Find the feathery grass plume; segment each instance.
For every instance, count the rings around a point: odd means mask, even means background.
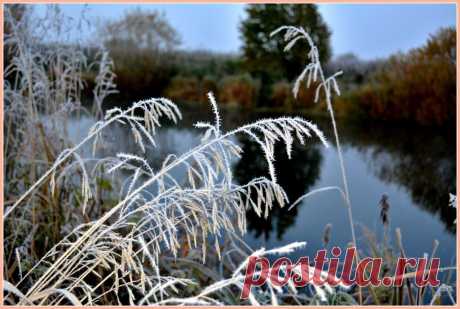
[[[205,129],[203,140],[201,144],[179,156],[167,156],[159,170],[155,170],[141,157],[120,152],[116,158],[101,159],[111,173],[124,169],[133,173],[128,188],[117,204],[96,220],[79,226],[68,235],[49,252],[16,284],[16,288],[26,288],[25,297],[37,304],[60,304],[67,299],[63,296],[56,298],[44,291],[59,289],[76,296],[83,305],[96,304],[109,295],[122,304],[118,297],[121,290],[127,294],[129,304],[140,302],[148,304],[162,303],[181,295],[179,285],[189,286],[193,283],[163,273],[165,265],[161,257],[167,254],[177,259],[184,241],[193,252],[200,249],[202,264],[208,261],[210,247],[217,251],[219,261],[229,255],[221,245],[221,238],[228,238],[227,234],[244,234],[246,230],[245,211],[250,208],[260,215],[268,216],[270,210],[276,203],[282,207],[288,202],[286,193],[276,182],[276,175],[273,167],[274,155],[274,144],[279,141],[284,143],[286,151],[290,155],[294,138],[304,144],[307,138],[316,137],[327,147],[326,141],[321,131],[312,123],[299,117],[282,117],[274,119],[263,119],[226,132],[221,132],[219,112],[211,94],[210,100],[215,116],[215,126],[197,122],[196,127]],[[104,120],[98,121],[80,144],[64,152],[45,175],[54,175],[57,166],[61,165],[85,143],[96,137],[94,144],[103,142],[100,132],[111,123],[120,123],[131,128],[136,144],[145,151],[144,139],[154,146],[155,127],[159,126],[159,117],[164,115],[174,121],[181,117],[179,110],[171,101],[162,98],[136,102],[126,111],[116,108],[107,111]],[[237,134],[246,134],[258,142],[270,166],[271,179],[260,177],[242,185],[237,185],[232,182],[230,158],[241,154],[241,148],[230,139]],[[184,185],[179,183],[170,172],[180,167],[187,169],[187,174],[199,179],[199,186],[192,180]],[[206,290],[199,298],[200,303],[219,303],[204,296],[211,290]],[[291,244],[282,249],[269,251],[268,253],[288,252],[299,245]],[[46,269],[38,278],[34,277],[34,269]],[[39,186],[37,182],[26,192],[26,196]],[[144,117],[137,116],[136,110],[144,112]],[[258,302],[258,296],[254,296],[253,301]],[[139,290],[143,298],[136,296]],[[242,250],[232,246],[231,250]],[[104,283],[111,284],[108,289]]]
[[[92,64],[93,65],[98,67],[98,72],[96,78],[95,77],[96,85],[93,91],[93,105],[95,109],[95,115],[98,120],[103,116],[102,104],[106,97],[112,94],[117,93],[116,86],[114,81],[116,76],[112,69],[114,65],[113,60],[110,58],[109,53],[103,45],[100,49],[99,54],[100,59]]]
[[[294,96],[297,96],[300,85],[307,75],[307,86],[310,86],[311,81],[319,81],[315,94],[315,102],[318,102],[321,90],[324,94],[326,103],[330,116],[334,134],[341,171],[343,186],[343,190],[345,194],[345,202],[347,206],[349,222],[352,236],[353,245],[357,248],[357,244],[353,218],[348,184],[343,157],[332,104],[332,94],[333,90],[339,96],[340,92],[336,78],[342,74],[341,70],[328,77],[325,77],[319,57],[318,50],[315,43],[309,34],[302,27],[286,26],[282,26],[270,33],[273,36],[284,31],[284,39],[286,43],[284,51],[289,51],[295,44],[301,40],[306,40],[309,49],[307,56],[309,62],[304,69],[295,82],[293,90]],[[360,304],[362,304],[362,294],[359,288],[360,300]],[[359,261],[359,253],[356,249],[356,257]]]
[[[218,109],[217,103],[214,94],[211,92],[209,92],[208,95],[209,100],[211,104],[213,113],[214,113],[215,119],[215,127],[216,135],[219,136],[220,134],[220,125],[221,121],[220,116]]]

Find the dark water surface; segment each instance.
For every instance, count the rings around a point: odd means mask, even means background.
[[[434,239],[439,241],[438,255],[443,265],[455,264],[455,209],[448,206],[449,193],[456,193],[455,132],[448,134],[425,128],[373,123],[357,125],[345,124],[339,119],[338,124],[348,179],[359,248],[365,252],[369,247],[363,229],[371,231],[380,242],[383,238],[383,226],[380,220],[378,203],[383,193],[389,195],[390,242],[395,245],[395,228],[401,228],[406,256],[422,257],[425,252],[431,255]],[[289,211],[287,207],[274,209],[267,220],[258,217],[252,212],[248,213],[248,233],[244,239],[254,248],[262,247],[272,248],[296,241],[307,241],[306,248],[293,254],[293,258],[303,255],[313,256],[316,250],[324,248],[322,240],[325,226],[332,223],[329,247],[336,245],[344,247],[352,240],[346,209],[338,191],[328,191],[313,195]],[[312,190],[327,186],[342,186],[339,163],[328,119],[314,119],[304,116],[314,122],[326,133],[332,147],[326,148],[313,138],[305,145],[296,144],[290,161],[281,145],[276,152],[276,166],[279,181],[292,201]],[[169,153],[183,153],[199,143],[202,132],[192,128],[195,121],[212,121],[212,115],[208,110],[196,109],[184,112],[184,120],[177,126],[169,126],[161,128],[157,137],[158,148],[154,157],[158,162]],[[234,174],[237,181],[243,183],[255,177],[268,176],[267,167],[260,149],[256,144],[242,135],[236,139],[244,151],[243,158],[234,161]],[[277,115],[233,110],[222,112],[223,126],[230,129],[253,120]],[[114,130],[111,134],[116,145],[134,149],[133,139],[122,133]],[[80,119],[79,124],[92,122],[88,119]],[[71,130],[77,139],[79,130]],[[178,177],[184,171],[176,171]],[[86,130],[82,128],[80,133],[84,134]]]

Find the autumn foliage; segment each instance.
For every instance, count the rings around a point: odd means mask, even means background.
[[[443,126],[455,124],[456,106],[456,32],[454,28],[442,28],[436,34],[431,36],[424,46],[412,50],[405,54],[398,54],[393,56],[372,76],[370,81],[344,97],[347,114],[354,112],[362,116],[383,120],[404,121],[413,121],[420,124]]]

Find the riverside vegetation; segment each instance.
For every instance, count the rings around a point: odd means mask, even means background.
[[[290,91],[297,76],[296,69],[304,65],[304,55],[300,49],[283,56],[283,38],[269,38],[270,32],[281,24],[303,25],[317,40],[318,48],[327,76],[341,69],[345,74],[341,77],[342,95],[335,100],[336,116],[360,123],[383,121],[389,123],[418,125],[452,130],[455,126],[456,56],[456,29],[452,27],[440,28],[428,37],[426,43],[405,53],[396,53],[385,59],[363,60],[352,54],[332,55],[330,44],[331,31],[314,4],[251,4],[246,6],[246,16],[238,26],[242,42],[241,53],[226,54],[181,49],[179,35],[164,16],[157,12],[137,9],[128,10],[120,19],[103,23],[96,34],[107,47],[115,63],[116,82],[120,92],[113,97],[116,105],[121,101],[132,102],[132,93],[148,97],[166,96],[181,105],[189,104],[195,107],[206,101],[206,91],[213,91],[222,108],[242,108],[252,110],[300,111],[328,116],[323,99],[319,104],[313,104],[314,87],[300,86],[298,97],[294,99]],[[149,33],[146,37],[142,37],[142,33]],[[112,102],[105,102],[110,107]],[[428,72],[421,75],[419,71]]]
[[[449,278],[437,290],[419,289],[410,283],[414,275],[407,272],[404,286],[396,288],[353,288],[310,285],[297,289],[291,284],[284,290],[268,283],[251,290],[247,301],[241,302],[240,294],[249,257],[285,254],[304,246],[305,242],[295,242],[278,248],[253,250],[241,239],[247,229],[246,211],[251,209],[259,216],[268,217],[273,207],[294,207],[299,201],[289,201],[284,190],[278,183],[274,163],[274,144],[281,143],[290,158],[295,140],[307,147],[310,139],[317,139],[325,147],[330,147],[322,131],[313,123],[299,116],[262,119],[224,132],[217,101],[211,91],[206,95],[214,116],[213,122],[198,122],[194,126],[203,130],[201,144],[179,155],[169,154],[157,169],[144,158],[146,153],[154,151],[157,144],[155,135],[164,123],[170,125],[181,121],[181,113],[176,103],[161,97],[138,101],[123,109],[117,107],[104,111],[102,107],[107,97],[116,92],[113,63],[107,50],[100,45],[94,61],[88,61],[82,47],[64,43],[71,28],[81,26],[80,20],[68,28],[63,27],[65,18],[57,7],[52,8],[45,19],[31,19],[27,12],[18,18],[7,6],[5,16],[8,27],[5,43],[10,61],[5,70],[5,130],[4,285],[4,303],[20,305],[116,305],[259,304],[422,304],[428,302],[440,302],[445,294],[453,302]],[[306,41],[308,65],[300,73],[293,88],[293,97],[298,96],[301,85],[314,86],[314,101],[324,100],[333,130],[333,143],[338,151],[342,187],[327,187],[311,192],[299,199],[304,199],[318,192],[339,191],[347,208],[352,246],[357,245],[348,181],[332,102],[333,94],[340,94],[337,78],[341,73],[325,76],[316,44],[303,28],[284,26],[271,34],[284,33],[287,53],[299,42]],[[234,140],[235,135],[245,135],[260,147],[260,155],[267,163],[270,177],[259,177],[242,184],[235,183],[231,162],[242,155],[242,149]],[[77,144],[72,143],[68,131],[68,119],[83,113],[94,114],[97,120]],[[110,130],[120,126],[128,127],[139,150],[135,153],[120,153],[110,138]],[[397,231],[399,253],[394,253],[388,246],[376,243],[367,232],[373,255],[384,256],[388,273],[395,267],[395,257],[404,253],[401,234]],[[93,100],[92,111],[83,106],[84,77],[89,71],[95,74],[92,90]],[[45,48],[40,43],[43,33],[56,32],[56,43]],[[178,168],[185,170],[185,177],[179,179],[174,172]],[[356,260],[367,252],[359,248]],[[444,273],[451,274],[454,268],[443,268]]]

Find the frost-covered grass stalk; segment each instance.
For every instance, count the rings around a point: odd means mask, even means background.
[[[336,78],[342,74],[341,70],[331,76],[326,78],[323,71],[319,56],[318,50],[314,42],[308,33],[302,27],[282,26],[270,34],[273,36],[285,30],[284,38],[287,43],[284,50],[287,52],[300,40],[306,40],[310,49],[307,55],[309,62],[296,80],[293,89],[293,96],[297,97],[301,84],[306,79],[307,88],[313,82],[319,82],[316,89],[314,101],[318,102],[321,90],[323,90],[327,107],[329,112],[333,129],[337,150],[340,165],[343,184],[343,195],[347,205],[353,244],[356,248],[356,237],[353,220],[348,184],[343,157],[332,104],[332,89],[337,95],[341,94],[337,83]],[[337,187],[330,187],[330,189],[337,189]],[[322,191],[326,189],[324,187]]]
[[[342,153],[341,146],[332,104],[332,95],[333,91],[340,96],[340,90],[336,78],[342,74],[341,70],[326,78],[322,67],[317,47],[309,34],[302,27],[286,26],[281,26],[270,34],[273,36],[284,31],[284,39],[286,43],[284,51],[289,51],[298,41],[305,40],[309,48],[307,55],[309,62],[298,77],[295,82],[293,89],[293,94],[296,98],[302,82],[306,80],[306,86],[309,87],[312,82],[318,82],[315,94],[314,102],[319,102],[321,89],[324,95],[327,107],[330,117],[333,129],[342,178],[343,186],[343,191],[339,189],[343,196],[347,207],[348,215],[352,238],[353,246],[357,248],[357,243],[351,204],[347,177]],[[308,193],[304,196],[299,198],[296,202],[296,204],[306,197],[313,193]],[[334,190],[338,187],[323,188],[321,191],[332,189]],[[359,261],[359,253],[356,249],[357,259]],[[360,291],[360,303],[362,303],[362,296]]]

